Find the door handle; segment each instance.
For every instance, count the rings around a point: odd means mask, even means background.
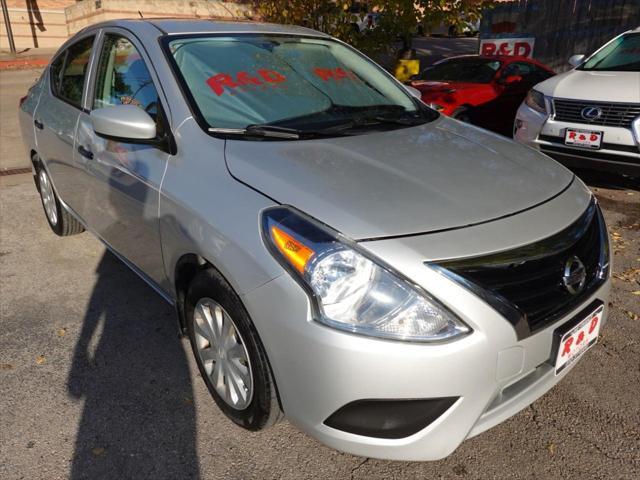
[[[89,150],[84,147],[85,146],[80,145],[77,149],[80,154],[86,158],[91,160],[94,158],[94,154]]]
[[[41,130],[44,128],[44,124],[40,121],[36,119],[34,119],[34,123],[35,127]]]

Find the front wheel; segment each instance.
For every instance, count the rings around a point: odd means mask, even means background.
[[[238,296],[220,274],[212,268],[199,273],[192,282],[187,293],[186,304],[187,331],[200,373],[219,408],[235,423],[249,430],[260,430],[277,422],[282,414],[278,400],[276,388],[267,358],[257,333]]]

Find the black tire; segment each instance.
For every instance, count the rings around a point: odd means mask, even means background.
[[[257,431],[273,425],[283,417],[278,398],[277,389],[265,351],[253,324],[240,299],[223,277],[212,267],[199,272],[189,286],[185,302],[185,315],[190,343],[201,375],[214,400],[223,413],[236,424],[248,430]],[[247,350],[253,387],[253,395],[249,404],[242,410],[231,407],[216,391],[205,369],[197,350],[194,322],[195,308],[199,301],[205,298],[212,299],[220,305],[229,315]]]
[[[468,108],[464,107],[459,107],[461,108],[456,109],[452,115],[452,118],[454,118],[460,121],[467,123],[472,123],[471,121],[470,112]]]
[[[52,231],[59,236],[67,236],[79,234],[84,232],[84,227],[78,220],[63,207],[56,193],[51,184],[47,171],[39,163],[36,156],[33,161],[36,166],[36,185],[40,194],[41,201],[47,221]],[[49,183],[50,192],[55,212],[55,218],[48,214],[46,205],[44,191],[46,187],[42,185],[43,181],[43,175],[45,181]]]

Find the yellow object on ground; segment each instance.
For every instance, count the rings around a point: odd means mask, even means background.
[[[398,60],[394,71],[394,75],[399,81],[404,82],[408,81],[411,77],[418,74],[420,70],[420,60],[416,59],[408,60],[402,59]]]

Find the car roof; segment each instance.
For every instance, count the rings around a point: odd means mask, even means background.
[[[111,20],[94,24],[89,28],[123,27],[135,31],[149,24],[153,25],[162,33],[168,35],[174,35],[198,33],[210,34],[217,33],[269,33],[318,36],[329,37],[325,34],[305,27],[289,25],[283,25],[260,22],[246,21],[236,21],[214,20],[198,18],[142,18],[140,19],[123,19]]]

